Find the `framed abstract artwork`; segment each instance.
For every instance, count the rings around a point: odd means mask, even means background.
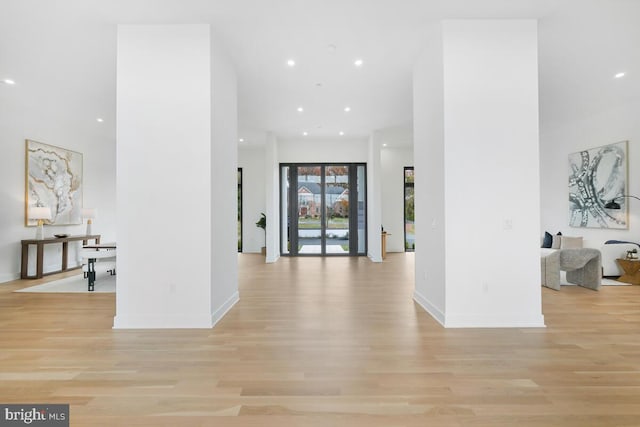
[[[569,154],[569,225],[573,227],[623,229],[628,229],[627,198],[622,196],[627,195],[627,141],[620,142]],[[619,205],[619,209],[609,209],[604,206],[613,201]]]
[[[33,207],[48,207],[51,211],[51,220],[45,221],[46,224],[55,225],[61,225],[82,224],[83,176],[83,155],[77,152],[54,146],[26,139],[26,182],[25,225],[30,226],[37,226],[37,221],[29,218],[29,209]]]

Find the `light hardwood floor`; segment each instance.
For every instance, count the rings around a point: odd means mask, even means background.
[[[384,264],[373,264],[365,258],[282,258],[278,263],[265,265],[260,255],[240,255],[240,301],[213,330],[111,330],[115,301],[113,294],[39,294],[11,292],[38,282],[18,281],[0,285],[0,403],[70,403],[72,426],[521,426],[640,426],[640,286],[606,287],[597,292],[578,287],[565,287],[559,292],[541,288],[547,329],[444,329],[413,302],[413,255],[389,254]]]

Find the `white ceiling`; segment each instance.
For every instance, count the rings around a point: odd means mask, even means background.
[[[412,119],[412,65],[425,41],[425,26],[444,18],[540,18],[540,96],[542,121],[567,121],[619,105],[639,96],[640,31],[636,21],[640,14],[640,1],[632,0],[441,0],[130,0],[99,1],[94,0],[3,0],[0,18],[0,79],[11,78],[19,82],[12,90],[29,87],[46,95],[44,103],[64,99],[65,108],[78,117],[105,117],[104,127],[115,126],[115,24],[209,23],[227,47],[237,69],[239,86],[239,134],[250,144],[261,141],[265,131],[272,131],[282,139],[300,139],[303,131],[309,132],[309,138],[339,138],[338,131],[345,132],[344,139],[366,138],[372,131],[391,128],[389,139],[398,134],[398,143],[411,142],[406,136]],[[615,80],[612,75],[619,71],[627,71],[626,78]],[[357,69],[352,63],[358,57],[364,61],[363,67]],[[290,58],[296,59],[296,67],[288,68],[285,61]],[[303,114],[296,111],[298,106],[304,106]],[[350,106],[352,110],[345,114],[344,106]]]

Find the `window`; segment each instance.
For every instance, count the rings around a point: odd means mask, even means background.
[[[238,168],[237,176],[238,188],[237,195],[238,199],[237,218],[238,247],[238,252],[242,252],[242,168]]]
[[[415,235],[414,212],[414,167],[404,167],[404,221],[405,225],[404,229],[405,241],[405,251],[412,252],[415,250]]]

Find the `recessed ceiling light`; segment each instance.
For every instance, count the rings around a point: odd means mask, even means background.
[[[383,143],[383,145],[382,143],[383,147],[387,147],[387,143]]]
[[[244,140],[243,138],[239,138],[239,142],[241,143],[245,141]]]
[[[288,59],[290,60],[286,60],[288,61],[286,62],[289,67],[293,67],[297,64],[296,63],[293,59]]]
[[[354,65],[357,67],[361,67],[363,64],[363,60],[361,59],[357,59],[354,61]]]
[[[11,79],[4,79],[3,82],[8,85],[15,85],[15,81]]]
[[[302,133],[304,135],[302,136],[307,136],[308,135],[308,131],[307,133],[306,131]]]
[[[305,109],[301,106],[297,108],[298,113],[299,112],[303,112],[304,110]]]
[[[351,110],[352,109],[348,106],[347,105],[344,109],[345,112],[350,112]]]
[[[341,130],[339,133],[340,136],[343,136],[344,134],[343,130],[342,132]]]
[[[102,118],[97,118],[96,121],[100,123],[104,122],[104,119]]]
[[[625,72],[620,72],[616,74],[615,74],[614,78],[618,79],[623,77],[625,76]]]

